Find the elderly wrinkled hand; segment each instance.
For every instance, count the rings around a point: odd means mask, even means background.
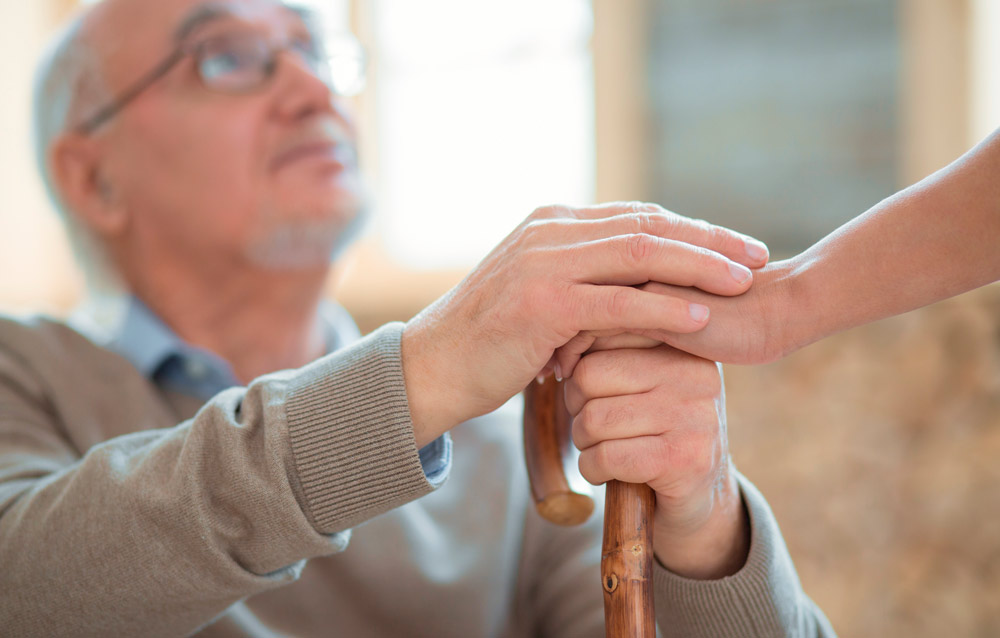
[[[741,234],[683,217],[651,204],[621,203],[582,208],[550,207],[539,209],[506,238],[463,282],[408,323],[402,341],[404,375],[418,444],[429,442],[458,423],[495,409],[526,386],[550,361],[555,351],[584,331],[613,334],[653,329],[682,334],[702,330],[708,320],[706,308],[674,296],[644,291],[634,286],[651,281],[666,282],[723,296],[740,295],[752,285],[752,269],[764,265],[768,252],[762,244]]]
[[[647,484],[656,494],[654,549],[658,560],[667,568],[683,576],[702,579],[718,578],[737,572],[744,564],[749,546],[749,524],[730,462],[726,425],[724,389],[719,365],[664,345],[652,347],[596,351],[583,357],[565,386],[566,406],[574,418],[572,434],[575,445],[581,450],[579,465],[582,476],[595,485],[612,480]]]

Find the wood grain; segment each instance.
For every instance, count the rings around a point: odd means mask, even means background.
[[[655,502],[652,490],[647,485],[626,483],[612,480],[606,485],[606,497],[603,546],[601,566],[602,584],[604,591],[606,637],[611,638],[656,638],[652,575],[652,519]]]

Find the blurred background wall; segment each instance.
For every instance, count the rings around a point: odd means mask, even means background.
[[[342,300],[366,330],[390,320],[406,319],[457,282],[470,267],[538,204],[643,199],[754,234],[769,243],[775,256],[793,254],[891,193],[950,162],[1000,123],[1000,0],[426,0],[316,0],[335,26],[357,32],[371,54],[369,87],[356,103],[363,132],[363,163],[376,197],[377,221],[330,283],[330,295]],[[763,490],[776,510],[805,586],[844,636],[1000,636],[1000,337],[1000,289],[994,285],[917,312],[838,335],[774,364],[753,368],[727,367],[730,428],[736,462]],[[64,314],[82,297],[81,281],[35,172],[28,132],[31,67],[46,37],[77,4],[77,0],[1,0],[0,19],[0,311]]]

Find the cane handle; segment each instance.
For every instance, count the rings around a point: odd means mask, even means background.
[[[593,512],[594,500],[581,486],[571,487],[568,476],[579,475],[575,466],[576,456],[570,438],[570,416],[563,401],[562,384],[550,376],[541,384],[534,382],[525,390],[524,433],[525,458],[534,501],[538,512],[549,521],[562,525],[578,525],[587,520]]]

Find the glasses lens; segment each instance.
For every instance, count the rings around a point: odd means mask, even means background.
[[[207,41],[199,48],[197,56],[199,72],[202,80],[209,88],[226,92],[241,92],[253,90],[261,85],[269,76],[272,55],[265,42],[256,38],[221,38]]]

